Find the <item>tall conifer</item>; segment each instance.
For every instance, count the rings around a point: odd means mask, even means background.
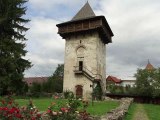
[[[8,90],[13,92],[16,93],[21,93],[24,86],[24,82],[22,80],[24,75],[23,72],[30,67],[31,67],[31,63],[28,60],[24,59],[24,55],[25,56],[27,51],[25,49],[25,41],[27,40],[24,33],[29,29],[23,26],[30,20],[22,18],[26,11],[26,7],[24,7],[24,4],[28,1],[26,0],[0,0],[0,93],[2,94],[6,94]]]

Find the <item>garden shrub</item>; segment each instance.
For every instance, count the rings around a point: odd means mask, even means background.
[[[28,106],[26,107],[19,107],[17,103],[15,103],[15,102],[12,98],[11,96],[8,96],[6,97],[2,99],[1,98],[0,109],[0,116],[1,120],[40,120],[41,116],[41,114],[39,114],[37,109],[33,106],[32,102],[30,99]]]
[[[65,99],[74,98],[74,95],[72,91],[67,90],[63,92],[64,96]]]
[[[11,96],[5,97],[6,98],[1,98],[0,109],[0,116],[1,120],[86,120],[90,120],[89,117],[90,114],[86,112],[86,108],[88,107],[88,101],[83,101],[80,99],[75,99],[71,93],[70,99],[69,97],[68,102],[65,103],[61,101],[59,101],[51,103],[51,106],[49,106],[47,111],[40,114],[40,113],[33,104],[31,98],[29,101],[28,105],[24,107],[19,107],[17,103],[15,103]],[[48,118],[46,119],[44,118],[45,115]]]

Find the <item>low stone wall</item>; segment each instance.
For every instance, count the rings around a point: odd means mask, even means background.
[[[107,114],[101,117],[101,120],[123,120],[125,116],[125,115],[127,112],[129,107],[133,101],[133,98],[122,98],[120,101],[120,106],[115,109],[114,109],[109,112],[107,112]]]

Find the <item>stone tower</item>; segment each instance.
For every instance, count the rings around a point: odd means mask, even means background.
[[[105,89],[106,81],[106,47],[105,45],[112,42],[112,38],[113,34],[104,16],[96,16],[89,4],[88,1],[80,10],[72,19],[72,20],[59,24],[57,24],[58,29],[58,33],[62,38],[66,40],[65,47],[65,53],[64,72],[64,76],[63,91],[69,90],[73,92],[77,97],[90,98],[93,90],[93,83],[98,84],[100,85],[104,93]]]

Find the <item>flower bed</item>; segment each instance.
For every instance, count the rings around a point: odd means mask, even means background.
[[[0,118],[3,120],[3,119],[8,120],[29,120],[27,119],[34,120],[40,120],[41,116],[42,115],[37,112],[39,112],[33,105],[31,101],[29,103],[27,107],[19,107],[17,103],[15,103],[13,99],[12,100],[11,96],[8,96],[6,97],[1,100],[0,107]]]
[[[33,106],[32,100],[29,100],[29,102],[27,106],[25,107],[19,107],[18,104],[15,103],[11,96],[9,96],[2,99],[1,98],[0,109],[0,117],[1,119],[10,120],[52,120],[50,119],[55,120],[91,120],[90,117],[89,113],[86,112],[86,109],[88,105],[88,101],[84,101],[72,98],[68,99],[68,102],[64,103],[65,102],[60,102],[54,103],[56,102],[51,103],[51,106],[49,106],[47,111],[42,113],[38,111],[34,105]],[[81,109],[78,108],[81,106]]]

